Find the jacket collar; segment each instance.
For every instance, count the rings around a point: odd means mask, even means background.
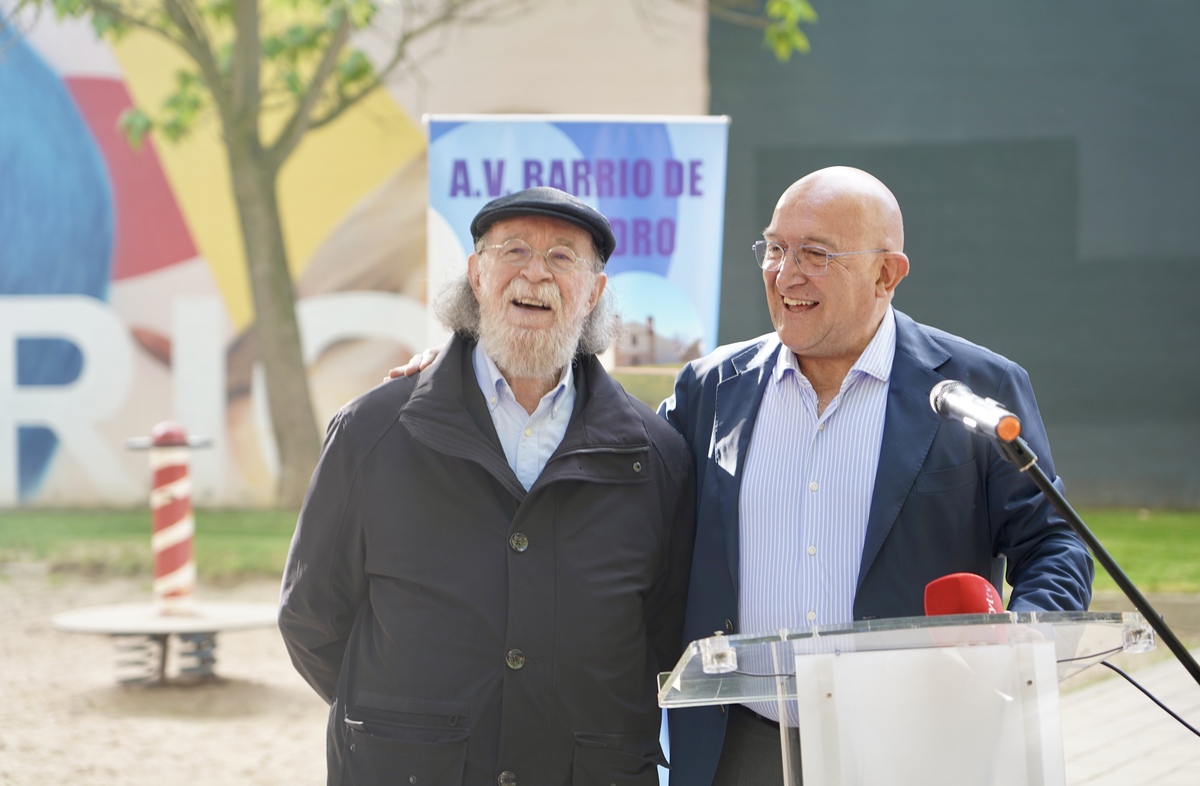
[[[494,474],[521,487],[505,458],[471,364],[474,341],[456,334],[443,348],[433,363],[419,375],[410,398],[398,414],[401,420],[417,438],[449,454],[480,461]],[[566,433],[555,453],[596,448],[645,448],[650,442],[646,426],[625,392],[607,373],[594,355],[577,355],[572,362],[577,399]]]
[[[929,391],[942,377],[936,370],[950,358],[949,353],[931,338],[908,316],[896,310],[896,349],[886,407],[885,423],[858,580],[860,587],[878,554],[916,480],[917,475],[927,456],[940,422],[928,403]]]

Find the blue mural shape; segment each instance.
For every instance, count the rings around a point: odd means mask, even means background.
[[[3,98],[0,113],[0,295],[84,295],[107,300],[115,233],[114,203],[110,180],[100,151],[64,82],[25,41],[0,24],[0,94]],[[59,385],[71,383],[81,372],[83,359],[78,348],[65,340],[47,337],[18,340],[16,349],[17,385]],[[59,443],[53,432],[41,426],[18,428],[18,493],[21,500],[37,494]]]

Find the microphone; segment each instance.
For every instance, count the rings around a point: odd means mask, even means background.
[[[930,404],[934,411],[944,419],[961,421],[972,432],[995,438],[1007,443],[1015,441],[1020,434],[1021,425],[1018,418],[995,401],[975,395],[964,383],[954,380],[943,380],[933,387],[930,394]]]
[[[924,597],[925,612],[927,616],[958,614],[998,614],[1004,611],[1002,599],[991,582],[978,575],[970,573],[954,573],[934,580],[926,585]]]

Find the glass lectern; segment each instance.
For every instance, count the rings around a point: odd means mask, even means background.
[[[660,678],[659,705],[670,708],[769,701],[779,717],[785,786],[879,786],[939,786],[1066,786],[1057,682],[1119,652],[1144,652],[1155,647],[1153,631],[1137,613],[1045,612],[899,618],[765,634],[719,635],[691,643],[673,671]]]

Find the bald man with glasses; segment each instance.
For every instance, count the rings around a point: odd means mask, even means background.
[[[924,614],[923,591],[929,580],[964,571],[993,579],[997,557],[1006,557],[1011,610],[1082,610],[1089,604],[1093,566],[1084,546],[1029,479],[1002,458],[988,439],[941,421],[928,405],[931,388],[942,379],[958,379],[1021,416],[1022,432],[1049,475],[1054,476],[1046,435],[1026,372],[1011,361],[965,340],[916,322],[891,306],[896,288],[909,271],[900,208],[889,188],[864,171],[837,166],[810,174],[785,190],[761,239],[753,244],[775,332],[723,348],[684,367],[660,413],[689,441],[697,473],[698,521],[684,638],[693,640],[721,633],[749,633]],[[775,703],[671,711],[671,786],[774,786],[783,780]]]

